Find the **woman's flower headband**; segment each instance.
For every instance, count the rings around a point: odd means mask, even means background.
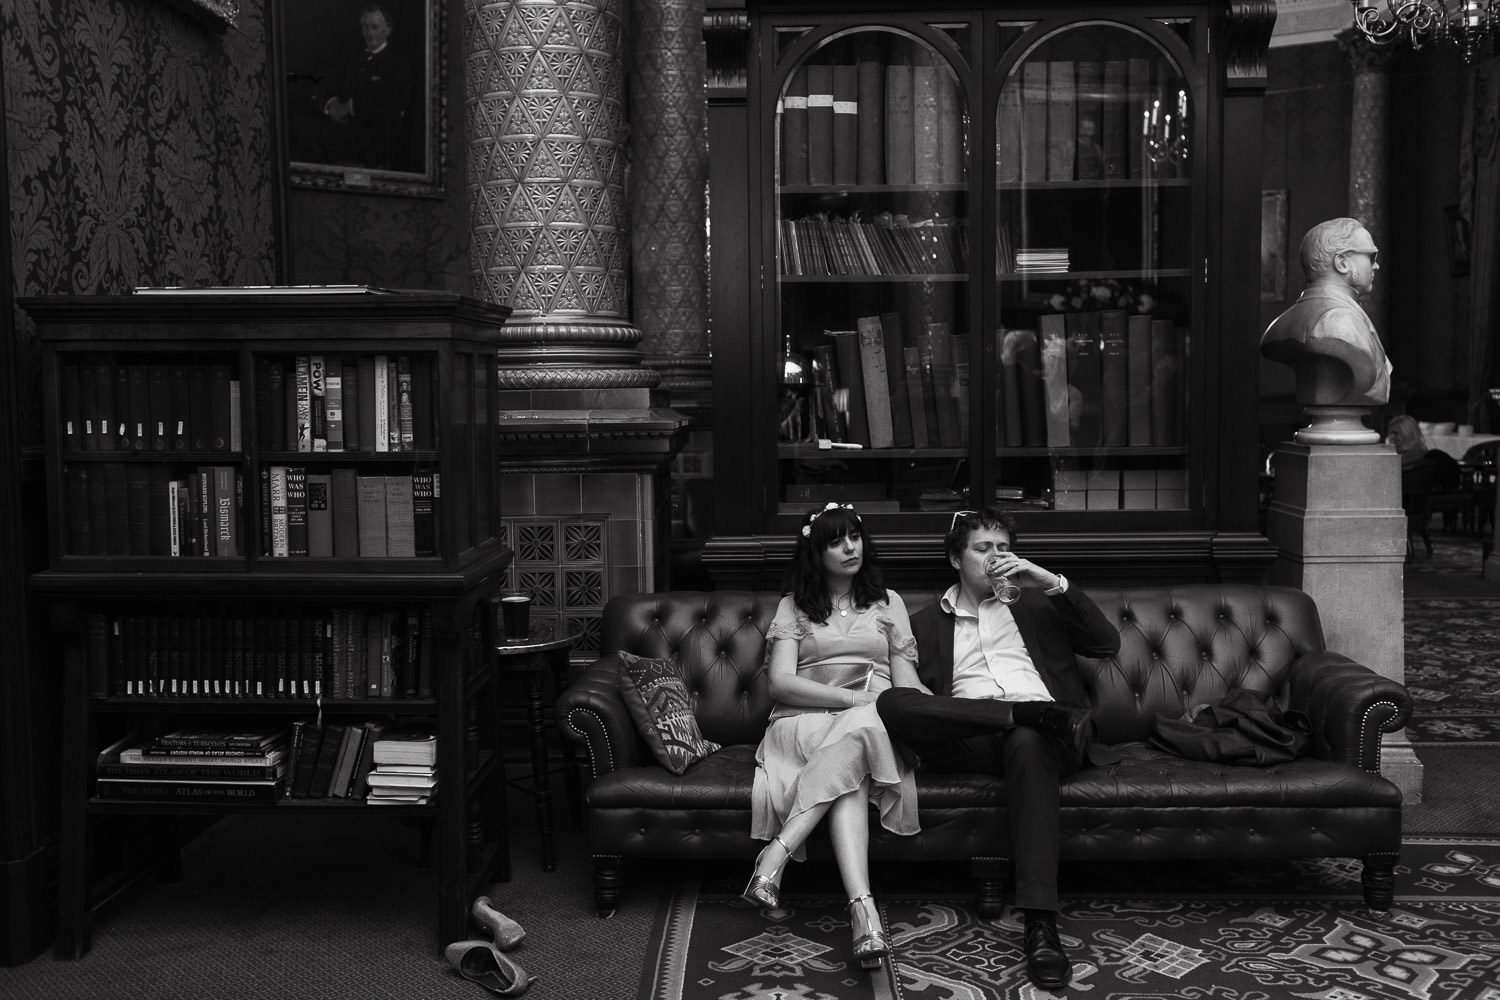
[[[846,503],[828,502],[823,509],[813,513],[807,524],[802,527],[801,531],[802,537],[811,537],[811,526],[820,516],[831,511],[841,509],[849,510],[858,521],[858,516],[852,504]]]

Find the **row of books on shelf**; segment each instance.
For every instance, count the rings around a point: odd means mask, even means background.
[[[362,607],[335,607],[314,615],[120,615],[93,613],[86,615],[85,665],[91,697],[288,699],[321,697],[348,700],[433,697],[436,665],[430,613],[420,608],[373,610]]]
[[[59,368],[60,444],[64,450],[156,453],[186,451],[236,451],[241,447],[239,394],[241,385],[229,363],[121,364],[102,362],[65,362]]]
[[[786,186],[960,184],[965,176],[965,117],[957,80],[948,68],[929,61],[915,64],[898,56],[886,61],[879,45],[867,41],[848,61],[811,63],[798,68],[790,77],[779,107],[782,146],[781,183]]]
[[[64,469],[67,553],[78,556],[238,557],[244,553],[245,500],[242,475],[236,466],[207,466],[183,472],[161,464],[68,462]],[[259,553],[269,557],[428,557],[437,555],[441,476],[434,470],[405,475],[365,475],[350,467],[311,472],[306,467],[273,465],[261,467]]]
[[[175,471],[165,464],[106,462],[66,462],[64,472],[67,553],[80,556],[240,556],[240,513],[243,503],[239,470],[230,465],[208,466]]]
[[[258,431],[266,449],[312,453],[337,452],[389,453],[433,449],[436,440],[432,392],[432,355],[401,354],[317,355],[256,358]]]
[[[441,473],[426,470],[409,475],[363,475],[350,468],[336,468],[324,474],[296,466],[263,467],[261,552],[273,558],[319,557],[428,557],[437,555]]]
[[[1039,330],[1015,329],[997,331],[997,354],[1001,362],[997,422],[997,438],[1004,446],[1091,447],[1172,447],[1184,444],[1184,370],[1187,354],[1187,332],[1168,319],[1114,309],[1042,314],[1038,319]]]
[[[1001,362],[997,391],[997,440],[1002,446],[1093,447],[1179,446],[1184,443],[1183,383],[1179,375],[1186,361],[1187,334],[1170,320],[1116,310],[1041,314],[1038,329],[997,330],[997,354]],[[930,322],[913,338],[904,339],[898,314],[858,317],[855,331],[827,331],[830,343],[813,346],[813,387],[809,405],[810,432],[783,423],[783,438],[794,441],[821,438],[872,448],[965,447],[969,422],[969,349],[966,336],[950,333],[946,323]]]
[[[996,118],[996,156],[998,182],[1136,179],[1176,176],[1177,161],[1170,157],[1153,156],[1153,141],[1181,139],[1187,118],[1186,92],[1179,89],[1178,78],[1165,63],[1146,58],[1084,60],[1027,60],[1001,89]]]
[[[914,221],[905,215],[882,212],[865,222],[857,213],[846,218],[822,213],[802,218],[780,220],[779,227],[781,269],[783,274],[825,276],[868,276],[960,273],[966,269],[967,251],[966,231],[962,220],[923,219]]]
[[[133,732],[101,751],[96,761],[97,795],[103,799],[138,801],[272,804],[284,798],[363,800],[370,804],[426,804],[437,789],[436,738],[429,724],[398,725],[388,720],[339,723],[298,720],[288,729],[242,731],[222,730],[179,730],[145,741]]]
[[[962,447],[967,441],[969,388],[967,339],[951,333],[946,322],[931,322],[907,333],[897,312],[857,317],[855,330],[826,331],[829,342],[812,347],[813,383],[808,405],[812,436],[872,448],[911,447]]]

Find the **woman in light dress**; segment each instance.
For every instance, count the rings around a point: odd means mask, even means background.
[[[873,545],[852,505],[831,503],[804,518],[783,596],[767,634],[766,667],[775,708],[758,750],[753,790],[752,837],[770,840],[759,856],[743,898],[771,910],[779,908],[781,875],[788,858],[801,857],[804,842],[825,815],[840,874],[849,899],[855,957],[863,968],[877,968],[890,949],[870,889],[868,858],[869,804],[876,804],[882,826],[902,836],[919,832],[913,773],[893,747],[874,706],[878,693],[893,686],[921,687],[915,668],[917,652],[905,605],[897,593],[885,589]]]
[[[1395,417],[1390,421],[1387,428],[1386,443],[1394,447],[1400,456],[1403,469],[1410,469],[1421,463],[1430,449],[1417,420],[1409,415],[1403,414]]]

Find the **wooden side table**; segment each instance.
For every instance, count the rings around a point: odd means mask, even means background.
[[[567,686],[569,654],[581,637],[575,633],[556,637],[549,634],[518,641],[501,638],[493,648],[500,673],[525,674],[529,676],[528,719],[531,737],[532,773],[532,789],[527,789],[534,797],[544,871],[555,871],[552,816],[543,704],[544,676],[550,673],[554,687],[554,701]],[[563,740],[565,790],[575,826],[581,823],[581,791],[575,746],[571,741]],[[509,874],[509,838],[507,832],[500,848],[506,853],[502,869]]]

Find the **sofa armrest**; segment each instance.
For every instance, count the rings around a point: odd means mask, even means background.
[[[583,745],[588,755],[591,779],[637,763],[643,751],[642,741],[620,692],[617,655],[609,654],[594,662],[558,698],[555,709],[558,727],[565,737]]]
[[[1351,764],[1370,772],[1379,773],[1381,733],[1397,731],[1408,721],[1414,705],[1406,687],[1337,652],[1318,651],[1305,654],[1293,663],[1290,674],[1288,708],[1305,713],[1311,721],[1314,752],[1320,758]]]

